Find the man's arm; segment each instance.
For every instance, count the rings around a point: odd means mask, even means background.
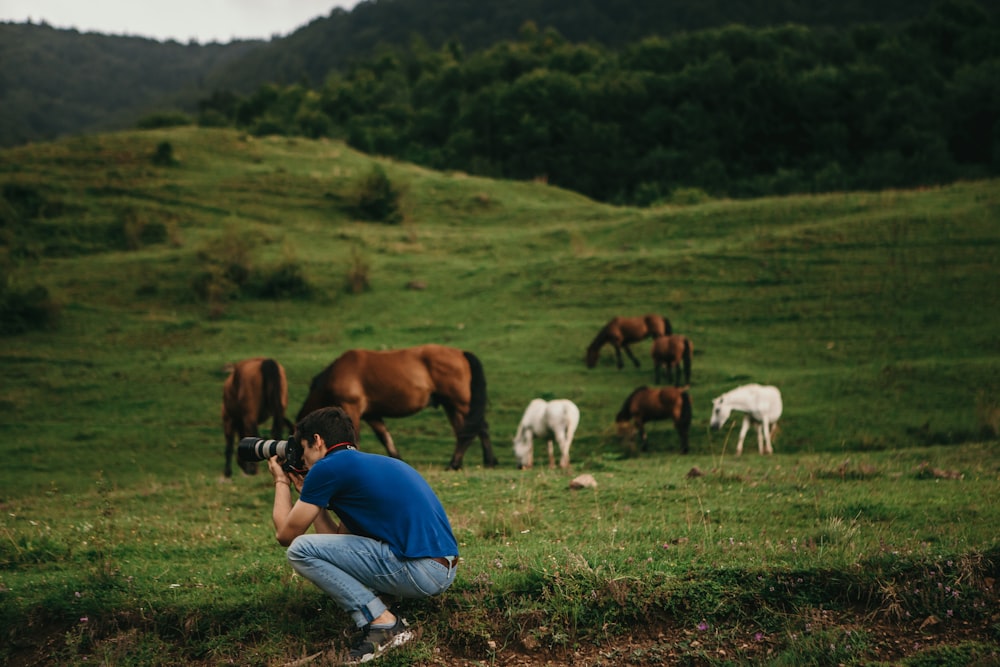
[[[300,475],[286,474],[276,456],[267,461],[273,477],[275,490],[272,518],[276,531],[276,538],[281,545],[288,546],[297,537],[307,531],[310,525],[315,523],[317,532],[336,532],[337,526],[332,521],[328,513],[318,506],[300,501],[292,504],[291,495],[292,483],[299,492],[305,479]]]
[[[339,533],[343,534],[348,532],[344,527],[342,521],[339,525],[334,519],[329,510],[321,510],[313,522],[316,532],[322,534],[335,534]]]
[[[326,514],[321,507],[299,500],[292,506],[290,490],[286,491],[283,487],[288,486],[280,482],[275,482],[275,496],[272,517],[276,532],[276,539],[282,546],[288,546],[297,537],[305,533],[313,523],[317,522],[317,531],[321,532],[318,528],[326,523],[321,519],[321,514]],[[330,522],[328,514],[325,522]]]

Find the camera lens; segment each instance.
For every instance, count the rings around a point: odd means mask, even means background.
[[[286,457],[288,441],[282,440],[266,439],[254,437],[248,437],[241,439],[238,449],[238,454],[239,460],[245,462],[266,460],[274,456]]]

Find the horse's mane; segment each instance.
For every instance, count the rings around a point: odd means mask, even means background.
[[[647,386],[643,385],[632,391],[625,400],[620,410],[616,416],[615,421],[620,422],[628,421],[631,417],[630,405],[633,398],[636,394],[647,389]]]
[[[602,346],[606,343],[609,337],[610,321],[599,331],[587,348],[586,360],[588,367],[592,367],[596,365],[599,351]]]
[[[310,412],[332,402],[327,390],[328,379],[332,371],[333,363],[332,363],[311,379],[309,392],[298,414],[296,419],[300,420]]]
[[[588,348],[588,351],[599,348],[608,340],[608,332],[611,324],[609,323],[604,325],[591,342]]]

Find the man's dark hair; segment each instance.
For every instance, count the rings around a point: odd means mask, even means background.
[[[313,411],[296,424],[295,431],[295,437],[300,440],[305,439],[311,443],[317,433],[325,440],[327,447],[346,442],[356,445],[356,434],[352,420],[343,409],[336,407],[328,407]]]

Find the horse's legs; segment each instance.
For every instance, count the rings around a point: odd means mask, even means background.
[[[767,454],[773,454],[773,451],[771,439],[771,427],[766,418],[761,421],[761,431],[763,436],[764,446],[763,444],[764,449],[761,450],[762,455],[766,451]]]
[[[750,417],[745,415],[742,423],[735,455],[741,455],[743,450],[744,440],[750,426]]]
[[[547,441],[547,451],[548,455],[549,467],[551,469],[555,467],[554,450],[554,445],[553,441],[550,437]]]
[[[233,454],[235,435],[232,421],[227,415],[224,419],[224,427],[225,447],[224,452],[225,456],[224,475],[225,478],[230,478],[232,474],[232,468],[231,463]]]
[[[271,435],[272,439],[279,440],[283,437],[283,431],[282,429],[283,425],[280,417],[276,414],[273,418],[271,429]]]
[[[622,347],[628,356],[634,364],[636,368],[640,368],[640,363],[638,359],[634,355],[631,350],[628,343],[623,343]],[[619,369],[622,365],[619,354]]]
[[[620,371],[623,367],[623,362],[621,354],[621,350],[620,346],[616,343],[612,343],[615,351],[617,366]]]
[[[470,446],[473,441],[475,436],[471,436],[461,440],[457,440],[456,447],[449,465],[449,469],[456,470],[461,469],[466,451]],[[492,455],[492,449],[487,435],[487,439],[483,441],[484,457],[484,465],[490,467],[489,459]],[[495,458],[492,465],[496,465]],[[486,453],[489,449],[489,455]],[[482,433],[480,437],[482,441]]]
[[[571,437],[567,429],[556,435],[560,451],[560,468],[565,469],[569,469]]]
[[[241,440],[246,437],[257,437],[259,433],[257,423],[254,419],[244,418],[238,436]],[[246,475],[255,475],[257,472],[257,462],[253,461],[238,463]]]
[[[365,420],[369,425],[390,456],[397,459],[401,458],[390,434],[382,419],[374,418],[366,418]]]
[[[675,423],[680,440],[681,450],[681,454],[689,454],[689,435],[690,425],[683,426]]]

